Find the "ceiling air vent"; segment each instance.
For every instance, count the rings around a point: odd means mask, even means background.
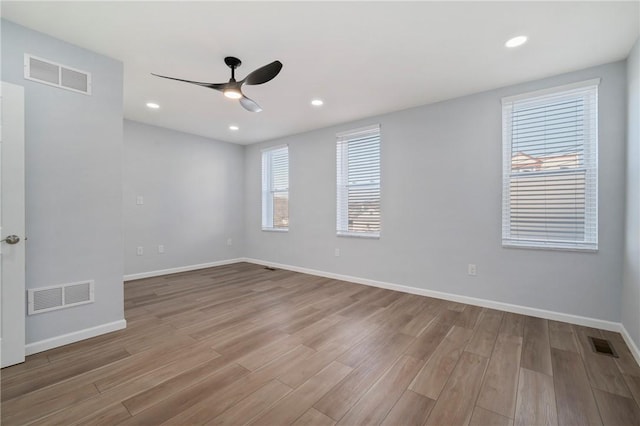
[[[91,94],[91,74],[87,72],[76,69],[41,58],[36,57],[25,53],[24,71],[24,75],[26,79],[69,90],[89,95]]]
[[[94,280],[86,281],[32,289],[28,289],[28,313],[29,315],[56,310],[88,303],[94,302]]]

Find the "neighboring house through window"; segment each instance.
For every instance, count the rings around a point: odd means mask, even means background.
[[[375,125],[364,128],[337,134],[337,236],[348,236],[379,237],[381,228],[380,201],[380,177],[381,173],[380,160],[380,125]]]
[[[563,249],[598,250],[598,154],[598,79],[584,82],[503,99],[503,212],[502,241],[504,246]]]
[[[266,230],[287,231],[289,223],[288,202],[289,204],[289,165],[288,146],[281,146],[262,150],[262,229]]]

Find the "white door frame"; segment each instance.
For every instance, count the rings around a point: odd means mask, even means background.
[[[0,115],[1,119],[0,136],[0,240],[5,241],[0,243],[0,287],[1,291],[0,316],[0,363],[2,367],[24,362],[25,356],[25,308],[26,302],[25,289],[25,197],[24,128],[24,88],[13,84],[2,82],[0,92]],[[18,236],[20,240],[14,244],[6,243],[7,236]]]

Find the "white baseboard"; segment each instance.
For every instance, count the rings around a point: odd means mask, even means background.
[[[62,335],[28,344],[25,347],[25,355],[30,355],[83,340],[111,332],[126,328],[126,319],[121,320],[85,329]]]
[[[250,258],[244,258],[239,260],[251,263],[323,277],[345,281],[407,293],[430,297],[489,308],[536,317],[558,321],[621,333],[636,361],[640,366],[640,350],[622,323],[558,312],[478,298],[419,288],[345,275],[316,270],[307,268]]]
[[[301,267],[277,263],[250,258],[246,258],[241,261],[318,276],[345,281],[407,293],[452,301],[536,317],[564,322],[621,333],[623,328],[621,323],[552,311],[490,300],[419,288],[390,283],[357,277],[332,273]]]
[[[125,275],[124,278],[124,282],[129,281],[166,275],[183,272],[185,272],[213,267],[226,265],[245,261],[241,258],[237,258],[235,259],[230,259],[206,263],[173,268]]]
[[[125,275],[123,280],[127,281],[201,269],[241,262],[246,262],[318,276],[345,281],[412,294],[430,297],[510,312],[600,329],[611,331],[620,332],[636,360],[640,365],[640,350],[627,331],[621,323],[594,318],[558,312],[478,298],[396,284],[352,276],[339,274],[307,268],[250,258],[236,258],[226,260],[135,274]],[[39,350],[31,353],[40,352]]]
[[[250,258],[236,258],[208,263],[128,275],[124,276],[125,281],[140,279],[225,265],[242,262],[246,262],[318,276],[361,284],[386,289],[489,308],[584,326],[611,331],[620,332],[637,362],[640,366],[640,350],[629,334],[623,324],[599,319],[558,312],[478,298],[419,288],[328,272],[307,268]],[[117,321],[28,344],[25,348],[25,354],[29,355],[114,331],[126,328],[126,319]]]
[[[621,328],[620,332],[622,336],[634,357],[637,363],[640,365],[640,350],[636,344],[633,340],[623,324],[621,324]]]

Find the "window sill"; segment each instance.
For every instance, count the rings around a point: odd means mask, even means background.
[[[337,233],[336,236],[339,237],[350,237],[368,239],[380,239],[380,235],[378,234],[374,234],[354,233],[347,233],[343,232],[341,233]]]
[[[288,232],[288,228],[262,228],[262,231],[267,232],[285,233]]]
[[[533,245],[521,243],[507,243],[503,242],[502,245],[503,248],[512,249],[527,249],[536,250],[557,251],[570,252],[593,253],[597,253],[599,248],[573,247],[553,246],[537,245]]]

